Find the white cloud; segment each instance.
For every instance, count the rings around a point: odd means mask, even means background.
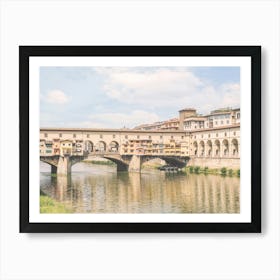
[[[240,102],[240,85],[236,83],[232,83],[234,84],[223,84],[221,87],[222,96],[223,96],[222,102],[221,102],[223,107],[235,107],[239,106]]]
[[[70,99],[63,91],[55,89],[48,92],[44,98],[45,101],[49,103],[58,104],[64,104],[69,102],[70,100]]]
[[[97,72],[105,77],[105,82],[103,89],[108,96],[113,99],[125,104],[139,105],[144,106],[148,109],[164,108],[173,108],[177,110],[183,107],[196,107],[204,113],[206,109],[208,111],[220,107],[232,107],[239,106],[240,92],[239,84],[224,84],[217,87],[203,81],[195,75],[189,70],[184,68],[180,69],[176,68],[172,69],[168,68],[146,68],[141,71],[137,71],[127,68],[109,68],[105,69],[101,68]]]
[[[104,89],[107,95],[114,99],[129,104],[140,104],[142,105],[151,104],[151,102],[159,103],[164,106],[169,105],[171,99],[177,98],[181,98],[183,95],[190,94],[198,87],[202,84],[201,81],[190,72],[174,71],[167,69],[158,69],[151,72],[133,72],[129,71],[125,72],[112,72],[108,77],[107,83],[104,85]]]
[[[89,117],[91,121],[82,124],[88,127],[99,127],[116,128],[120,128],[125,126],[127,128],[132,128],[137,125],[145,123],[149,123],[159,121],[160,119],[158,115],[157,114],[139,110],[135,110],[130,113],[131,114],[119,113],[111,113],[93,114]]]

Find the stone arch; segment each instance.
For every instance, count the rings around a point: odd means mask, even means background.
[[[232,155],[234,156],[238,156],[239,153],[238,140],[234,138],[234,140],[233,138],[231,142],[232,146]]]
[[[142,160],[141,164],[156,158],[160,159],[166,162],[167,165],[174,166],[180,168],[181,168],[185,167],[187,163],[190,159],[190,157],[185,157],[181,158],[176,156],[171,156],[160,155],[156,156],[147,156],[142,158]]]
[[[196,140],[193,144],[194,150],[194,155],[197,156],[198,156],[198,145]]]
[[[109,145],[109,152],[118,152],[119,150],[119,143],[116,141],[111,141]]]
[[[169,165],[179,167],[177,168],[181,168],[185,167],[189,159],[189,157],[187,157],[184,159],[178,159],[177,157],[173,157],[163,156],[164,157],[159,157],[163,160]]]
[[[212,146],[212,141],[210,140],[208,140],[206,144],[207,149],[206,147],[206,154],[207,152],[206,156],[211,157],[212,156],[212,152],[213,148],[212,149],[213,144]]]
[[[92,153],[94,150],[94,145],[92,141],[88,140],[86,140],[84,144],[84,151],[89,152],[87,153]]]
[[[227,157],[229,154],[229,143],[227,139],[224,139],[222,143],[222,152],[223,152],[222,156]]]
[[[96,145],[95,149],[97,153],[98,152],[105,152],[107,147],[106,143],[103,141],[99,141]]]
[[[112,155],[108,155],[110,156],[104,156],[104,158],[109,160],[113,162],[117,165],[117,171],[128,171],[129,164],[120,158],[116,158],[116,156]]]
[[[60,156],[50,156],[52,157],[44,156],[40,156],[40,161],[51,166],[51,173],[55,173],[57,172],[57,168],[59,157]]]
[[[217,157],[221,156],[220,155],[220,141],[219,140],[215,140],[214,155]]]
[[[199,145],[199,149],[200,153],[199,151],[199,156],[203,157],[204,155],[205,157],[205,145],[204,141],[200,141]]]

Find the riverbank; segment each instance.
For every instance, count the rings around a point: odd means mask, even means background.
[[[240,169],[236,169],[224,167],[220,168],[211,168],[200,166],[194,165],[193,165],[185,167],[180,170],[184,173],[197,174],[210,174],[214,175],[231,176],[240,177]],[[143,163],[142,168],[145,169],[158,169],[164,165],[166,163],[159,159],[155,159],[150,161]],[[115,166],[116,164],[109,160],[99,159],[95,160],[86,160],[82,162],[89,164],[104,165],[111,166]]]
[[[185,169],[186,173],[197,174],[210,174],[217,175],[228,176],[232,177],[233,176],[240,177],[240,169],[234,169],[223,167],[219,169],[220,168],[212,168],[196,166],[187,166]]]
[[[72,211],[64,205],[45,195],[40,195],[40,213],[71,213]]]

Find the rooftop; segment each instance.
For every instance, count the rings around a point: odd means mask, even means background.
[[[179,111],[179,112],[184,111],[196,111],[196,109],[192,108],[185,108],[180,110]]]

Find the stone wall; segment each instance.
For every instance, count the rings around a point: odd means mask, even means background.
[[[192,157],[187,164],[187,166],[196,166],[212,168],[220,168],[225,167],[229,169],[240,169],[240,159],[238,158],[204,158]]]

